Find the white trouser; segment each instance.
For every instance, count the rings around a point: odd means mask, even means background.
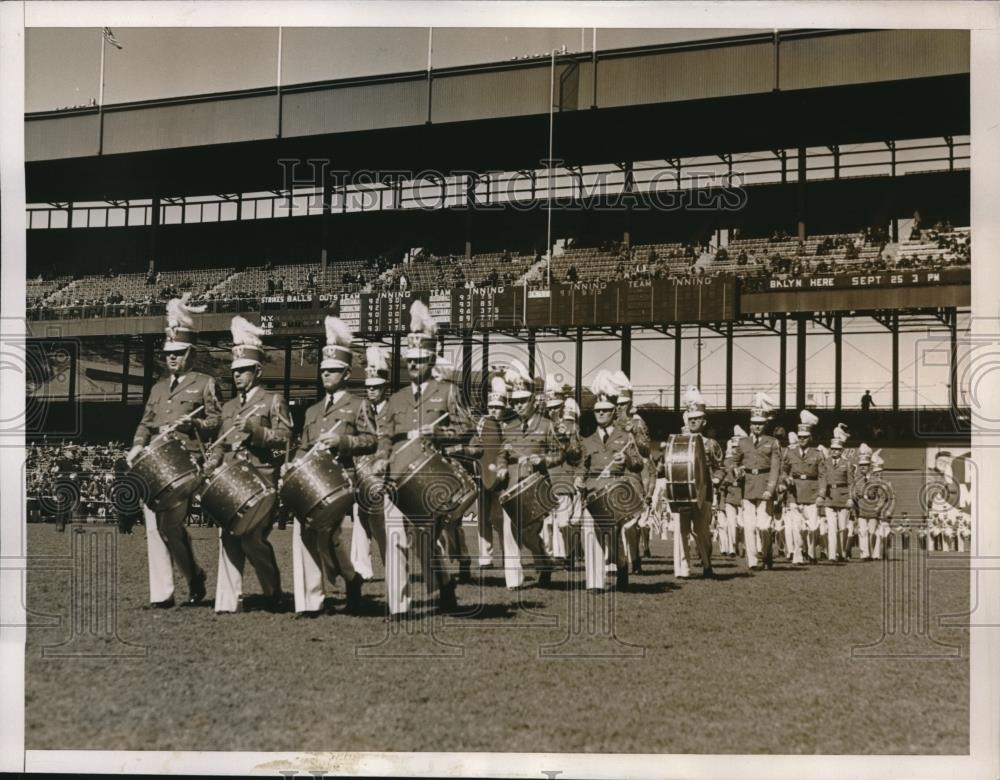
[[[478,517],[478,553],[479,565],[482,567],[491,565],[493,560],[493,543],[494,533],[503,540],[504,536],[503,526],[504,520],[499,500],[499,494],[494,491],[485,491],[480,499]]]
[[[740,507],[727,503],[723,503],[723,521],[724,537],[726,541],[727,548],[726,552],[733,554],[736,552],[737,526],[742,524],[740,516]]]
[[[758,557],[760,550],[758,543],[757,532],[768,531],[772,528],[772,519],[767,500],[761,499],[753,500],[743,499],[741,518],[743,524],[748,568],[759,565]]]
[[[433,593],[452,581],[451,562],[451,534],[440,518],[407,518],[398,507],[390,502],[385,508],[386,538],[386,595],[391,615],[408,612],[412,603],[410,580],[409,541],[407,534],[407,524],[412,529],[414,550],[421,563],[426,592]]]
[[[831,560],[835,560],[838,552],[838,538],[843,532],[848,531],[850,524],[848,508],[837,508],[826,506],[824,510],[827,522],[828,544],[828,556]],[[846,550],[841,550],[840,553],[846,555]]]
[[[319,560],[308,548],[302,537],[303,529],[308,535],[308,529],[304,529],[299,520],[295,519],[293,523],[293,536],[292,547],[294,608],[296,612],[318,611],[322,608],[324,599],[323,574]]]
[[[606,574],[614,563],[615,555],[620,565],[625,566],[623,546],[619,538],[621,530],[619,525],[606,519],[597,522],[588,510],[583,509],[583,542],[585,561],[585,580],[587,589],[606,589]]]
[[[873,518],[858,517],[858,539],[861,550],[860,556],[862,560],[867,560],[872,557],[870,540],[870,536],[877,527],[877,520]]]
[[[818,507],[814,504],[802,504],[793,502],[789,504],[790,514],[793,519],[794,536],[797,543],[795,551],[795,562],[801,562],[803,549],[803,535],[806,535],[806,546],[805,551],[809,557],[815,559],[815,541],[819,526],[819,516]]]
[[[881,558],[883,553],[883,546],[888,549],[889,542],[887,538],[890,532],[890,526],[888,522],[882,521],[877,523],[874,533],[874,544],[873,557],[877,559]]]
[[[174,584],[172,562],[168,548],[158,532],[156,514],[145,506],[143,508],[147,545],[150,602],[154,603],[169,600],[174,594]]]
[[[249,559],[256,573],[264,595],[270,598],[280,594],[280,577],[273,549],[267,539],[270,529],[270,520],[267,526],[259,528],[252,533],[240,538],[219,528],[219,558],[214,609],[217,612],[232,612],[237,609],[242,595],[243,575],[246,560]]]
[[[543,524],[542,535],[546,553],[551,557],[561,559],[567,558],[568,553],[566,546],[565,530],[570,526],[574,510],[575,496],[566,493],[557,495],[558,502],[555,509],[548,515]]]

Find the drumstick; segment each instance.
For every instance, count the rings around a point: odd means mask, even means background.
[[[449,412],[445,412],[437,418],[434,422],[430,424],[432,427],[435,426],[444,419],[449,416]],[[408,440],[396,451],[397,455],[400,452],[413,441],[420,437],[419,436]]]
[[[234,424],[216,439],[209,447],[210,450],[219,444],[233,431],[242,423],[242,417],[256,410],[263,404],[258,403],[237,415],[236,419],[238,422]]]
[[[324,444],[322,437],[310,448],[305,457],[309,457]],[[339,419],[326,433],[331,433],[345,421],[343,419]]]
[[[203,405],[196,408],[187,414],[179,418],[172,423],[168,424],[158,431],[156,438],[170,434],[178,425],[205,409]]]

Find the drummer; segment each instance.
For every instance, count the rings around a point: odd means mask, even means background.
[[[565,462],[565,451],[570,442],[579,438],[579,408],[574,398],[568,396],[567,390],[550,375],[546,377],[545,401],[547,413],[553,424],[556,436],[564,451],[564,461],[548,470],[558,502],[557,506],[549,516],[549,549],[556,564],[572,568],[572,560],[582,560],[582,548],[579,534],[581,518],[580,497],[572,483],[580,468]],[[543,531],[543,541],[548,538]]]
[[[619,370],[613,374],[613,379],[619,388],[617,400],[615,424],[619,425],[634,437],[638,451],[643,460],[643,468],[641,475],[645,495],[651,498],[655,481],[650,454],[650,437],[648,428],[644,420],[633,408],[633,388],[630,379],[624,372]],[[639,521],[642,514],[641,512],[626,523],[624,530],[624,540],[627,557],[632,573],[641,573],[641,556],[640,543],[644,538],[647,555],[649,550],[649,526],[640,526]]]
[[[515,359],[511,361],[504,378],[512,386],[511,403],[516,416],[507,420],[503,429],[503,446],[497,455],[496,470],[498,481],[509,490],[536,472],[548,477],[548,469],[563,462],[563,447],[557,436],[555,427],[547,415],[537,408],[534,390],[535,383],[524,364]],[[545,549],[542,537],[543,516],[536,518],[515,518],[504,509],[518,544],[517,554],[509,557],[505,554],[505,578],[508,589],[522,587],[524,578],[519,548],[524,547],[532,554],[533,564],[538,574],[537,584],[544,588],[551,582],[552,561]]]
[[[210,439],[218,429],[221,413],[219,388],[214,378],[192,369],[197,335],[192,314],[202,312],[205,308],[188,306],[189,292],[182,297],[168,301],[166,337],[163,349],[167,372],[152,388],[126,460],[131,465],[156,434],[163,434],[172,430],[192,453],[201,453],[200,438]],[[206,575],[196,561],[186,523],[191,503],[189,498],[177,506],[155,513],[144,507],[151,605],[155,608],[168,608],[175,605],[172,563],[180,570],[188,585],[188,604],[196,604],[206,596]]]
[[[377,496],[364,495],[356,504],[357,522],[353,523],[351,546],[351,559],[354,566],[367,581],[374,576],[371,551],[373,539],[377,545],[384,567],[386,552],[385,525],[385,497],[380,502]],[[366,358],[365,398],[362,402],[362,411],[371,430],[378,432],[378,417],[386,406],[386,390],[389,377],[389,367],[384,353],[380,345],[374,344],[367,347]]]
[[[712,519],[714,494],[718,489],[724,475],[724,454],[717,441],[704,435],[706,405],[698,389],[692,386],[686,391],[683,417],[685,424],[684,434],[702,438],[705,457],[705,472],[695,477],[704,481],[706,491],[702,505],[678,503],[671,507],[679,516],[680,549],[682,560],[674,563],[676,576],[683,578],[690,576],[690,545],[686,543],[689,535],[693,534],[703,568],[703,578],[715,577],[711,562],[712,548],[711,523]]]
[[[237,315],[230,322],[233,339],[231,368],[236,395],[223,405],[220,427],[225,436],[211,448],[206,459],[206,475],[223,464],[227,465],[239,459],[247,460],[272,486],[277,487],[277,467],[291,438],[291,419],[284,397],[263,387],[260,380],[265,353],[261,338],[263,330]],[[268,537],[273,526],[275,510],[272,516],[252,532],[238,537],[220,527],[219,564],[214,608],[217,613],[242,612],[242,576],[245,560],[249,560],[255,571],[263,592],[265,609],[272,612],[279,610],[282,594],[279,571],[274,551]]]
[[[389,463],[410,440],[425,437],[433,446],[440,447],[461,443],[475,428],[461,402],[459,388],[454,384],[433,379],[431,373],[436,357],[436,326],[426,305],[416,299],[411,306],[411,318],[406,357],[411,383],[389,397],[379,421],[377,460],[372,464],[376,474],[390,470]],[[445,518],[439,516],[407,517],[394,503],[386,510],[386,590],[391,621],[401,619],[411,608],[407,533],[408,526],[414,530],[414,541],[427,551],[437,549],[438,554],[429,556],[431,572],[425,579],[430,589],[439,588],[438,606],[445,611],[458,610],[453,555],[448,535],[444,534]]]
[[[829,456],[824,465],[827,490],[824,506],[828,530],[828,559],[846,563],[850,523],[851,485],[854,480],[854,466],[843,454],[845,444],[849,436],[845,424],[839,423],[833,432]]]
[[[728,441],[724,462],[725,475],[721,487],[721,496],[722,510],[725,516],[724,530],[730,557],[736,557],[738,529],[744,529],[744,548],[749,544],[756,543],[755,532],[747,534],[742,515],[743,479],[736,474],[733,456],[739,442],[746,434],[743,428],[738,425],[734,427],[733,434]]]
[[[763,433],[772,404],[765,394],[757,393],[750,417],[750,434],[741,438],[733,452],[733,464],[739,477],[743,477],[743,515],[745,536],[748,538],[759,532],[759,545],[746,541],[747,567],[756,571],[773,567],[772,548],[773,538],[772,501],[781,472],[781,457],[780,446],[775,438]]]
[[[376,434],[364,412],[361,400],[349,393],[344,387],[353,359],[352,343],[353,335],[347,325],[338,318],[328,316],[325,320],[326,344],[322,351],[320,370],[324,394],[323,398],[307,409],[296,461],[304,457],[316,446],[327,449],[335,454],[346,469],[353,467],[353,456],[374,452],[376,444]],[[361,607],[363,577],[355,571],[351,562],[350,545],[341,532],[343,515],[319,526],[305,526],[300,518],[295,519],[293,531],[293,562],[294,596],[296,617],[317,617],[323,610],[323,576],[331,584],[338,575],[344,578],[347,598],[346,613],[355,615]],[[294,464],[286,464],[283,473]]]
[[[808,562],[816,565],[816,546],[819,529],[819,511],[826,493],[826,480],[825,459],[821,452],[811,444],[813,430],[819,419],[809,410],[803,409],[800,414],[796,443],[788,447],[783,456],[782,469],[784,477],[789,484],[790,492],[786,499],[793,528],[793,563],[804,566],[803,551]]]
[[[594,411],[598,429],[588,437],[567,443],[566,460],[572,464],[580,464],[580,472],[575,479],[578,490],[594,491],[610,483],[625,480],[637,496],[642,494],[640,474],[644,463],[630,434],[614,424],[618,388],[607,370],[598,371],[590,388],[595,398]],[[621,527],[625,519],[592,515],[590,511],[584,511],[585,582],[588,592],[603,592],[605,588],[606,569],[605,557],[617,564],[616,586],[620,590],[627,588],[629,574],[621,537]]]
[[[490,568],[493,564],[493,552],[494,536],[500,540],[502,549],[506,548],[512,555],[517,549],[512,528],[502,512],[499,497],[502,487],[495,481],[496,451],[502,440],[502,425],[507,416],[508,387],[501,373],[491,377],[487,403],[487,413],[478,421],[475,434],[471,443],[480,453],[480,458],[489,458],[482,461],[483,476],[478,511],[478,538],[479,568]],[[487,488],[489,472],[494,475],[493,482]]]

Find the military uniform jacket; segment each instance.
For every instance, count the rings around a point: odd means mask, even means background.
[[[852,464],[841,455],[838,459],[828,458],[825,465],[825,475],[827,488],[828,506],[837,509],[849,508],[851,504],[851,484],[854,479],[854,469]]]
[[[235,426],[235,430],[229,432],[219,446],[228,450],[224,459],[227,463],[239,454],[243,455],[267,477],[274,478],[276,465],[282,460],[287,445],[291,438],[291,418],[283,396],[257,385],[250,390],[244,404],[240,395],[226,402],[222,407],[222,420],[219,429],[226,431]],[[243,420],[249,420],[256,425],[251,433],[241,430]]]
[[[869,519],[889,520],[893,512],[895,503],[895,495],[891,483],[882,479],[875,474],[869,473],[857,479],[854,486],[853,499],[856,513],[858,517]]]
[[[782,464],[782,471],[789,481],[789,487],[793,492],[792,499],[798,504],[814,504],[818,498],[826,495],[826,469],[825,457],[818,449],[811,447],[804,449],[797,446],[785,449]]]
[[[376,406],[366,398],[361,400],[363,414],[366,418],[368,422],[370,430],[378,434],[378,418],[389,402],[385,399]]]
[[[412,384],[400,389],[388,399],[378,421],[378,458],[390,459],[406,441],[408,432],[418,430],[425,425],[435,424],[433,443],[438,446],[461,443],[469,437],[474,429],[474,423],[460,400],[457,386],[450,382],[444,382],[431,378],[426,381],[418,401],[414,396],[414,388]]]
[[[199,451],[199,445],[194,435],[208,441],[218,432],[221,418],[221,408],[219,388],[214,378],[201,372],[190,371],[183,375],[174,390],[170,390],[171,374],[167,374],[153,386],[141,419],[133,439],[133,446],[146,446],[159,429],[177,421],[200,406],[205,407],[191,420],[196,430],[195,435],[178,433],[190,451]]]
[[[721,497],[721,501],[727,504],[736,506],[740,506],[743,498],[743,480],[736,477],[735,462],[732,456],[724,457],[723,464],[724,474],[722,483],[720,487]]]
[[[353,466],[353,456],[375,452],[377,438],[375,429],[371,427],[361,399],[344,390],[335,401],[327,407],[328,395],[307,409],[299,447],[298,455],[305,455],[323,434],[334,429],[341,437],[340,445],[335,451],[341,463],[348,467]]]
[[[498,469],[508,469],[507,488],[512,487],[521,479],[530,475],[533,470],[526,462],[531,455],[540,455],[545,470],[560,465],[564,459],[564,451],[562,443],[558,440],[554,425],[548,417],[537,410],[528,420],[522,421],[518,416],[504,421],[502,429],[503,444],[498,452],[496,463]]]
[[[755,445],[751,436],[741,437],[733,456],[734,465],[744,469],[744,478],[743,495],[745,499],[753,501],[762,500],[764,491],[769,491],[773,496],[780,476],[781,466],[780,445],[774,437],[762,433]]]
[[[636,454],[634,445],[626,447],[630,440],[630,434],[620,427],[614,425],[606,442],[602,440],[599,429],[592,434],[567,447],[565,456],[570,463],[580,463],[585,488],[592,490],[597,489],[609,481],[614,481],[623,477],[634,483],[636,490],[642,491],[640,473],[643,466],[643,459]],[[610,465],[616,454],[624,450],[625,462],[617,466]],[[601,476],[606,467],[610,472],[607,477]]]

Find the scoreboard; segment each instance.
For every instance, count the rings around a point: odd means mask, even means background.
[[[411,303],[418,298],[426,303],[432,317],[438,325],[449,330],[486,330],[519,327],[563,327],[690,322],[714,322],[730,320],[737,316],[735,282],[731,279],[692,279],[688,280],[652,280],[632,282],[600,282],[553,285],[551,289],[534,290],[523,286],[505,286],[377,293],[361,293],[327,296],[303,307],[300,301],[284,302],[279,298],[263,301],[261,313],[262,326],[272,335],[303,335],[322,333],[322,319],[329,314],[339,316],[356,334],[408,332]]]

